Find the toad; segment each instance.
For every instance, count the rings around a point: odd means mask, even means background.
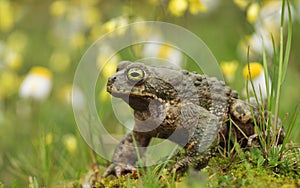
[[[224,146],[230,130],[236,136],[236,140],[242,145],[245,145],[250,137],[255,134],[254,128],[254,124],[261,121],[260,114],[256,107],[252,106],[239,98],[237,92],[233,90],[222,81],[217,80],[216,78],[180,69],[162,66],[150,66],[137,62],[124,61],[118,65],[116,73],[109,78],[107,85],[107,91],[113,96],[123,99],[134,111],[134,116],[135,124],[133,130],[120,142],[115,150],[111,164],[103,175],[104,177],[113,174],[120,176],[125,173],[135,171],[138,158],[137,151],[141,156],[144,154],[151,139],[156,137],[170,140],[182,147],[184,151],[184,155],[176,158],[176,162],[173,168],[174,171],[184,171],[190,166],[200,169],[206,166],[218,145]]]

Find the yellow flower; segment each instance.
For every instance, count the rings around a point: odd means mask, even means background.
[[[189,9],[189,10],[192,14],[196,14],[200,12],[205,12],[207,11],[207,7],[200,1],[202,0],[190,0]]]
[[[23,59],[22,55],[19,53],[17,53],[13,51],[8,51],[6,55],[5,61],[7,66],[13,70],[17,70],[21,67]]]
[[[72,85],[70,84],[66,84],[68,85],[63,86],[59,91],[57,96],[59,100],[65,103],[70,104],[72,103]]]
[[[69,54],[65,52],[61,51],[56,51],[51,55],[49,64],[52,70],[56,71],[57,72],[64,72],[69,68],[71,60]]]
[[[117,22],[114,20],[106,22],[103,26],[103,29],[104,27],[107,32],[111,32],[114,31],[117,26]]]
[[[160,57],[164,59],[165,59],[169,56],[168,55],[172,48],[167,45],[161,45],[160,49],[158,53],[158,57]]]
[[[99,50],[99,54],[97,58],[97,64],[98,68],[101,72],[101,75],[105,77],[103,78],[106,79],[111,76],[111,75],[115,73],[117,66],[118,62],[119,64],[120,58],[118,54],[116,54],[110,58],[109,55],[110,54],[114,54],[111,48],[107,47],[104,47]]]
[[[250,0],[233,0],[233,1],[239,8],[243,10],[246,9],[246,8],[250,2]]]
[[[26,47],[26,46],[28,42],[28,37],[23,33],[19,31],[15,31],[11,34],[10,35],[7,40],[7,45],[14,50],[19,53],[22,53]]]
[[[52,83],[51,78],[52,78],[52,74],[47,68],[41,67],[33,67],[23,81],[20,87],[19,95],[23,98],[32,98],[36,100],[42,100],[46,99],[49,95],[52,87]]]
[[[243,75],[246,80],[248,80],[247,83],[248,91],[249,91],[255,94],[255,95],[259,100],[260,102],[262,95],[262,99],[266,99],[268,95],[266,80],[263,67],[260,63],[256,62],[252,62],[248,65],[250,66],[246,65],[243,69]],[[271,85],[271,81],[269,77],[268,80],[269,88],[269,92],[270,94]],[[251,81],[249,80],[252,79]],[[250,75],[249,73],[250,71]]]
[[[187,0],[171,0],[169,3],[168,8],[171,14],[175,15],[173,16],[178,16],[178,17],[182,16],[188,7],[188,3]]]
[[[5,1],[1,0],[0,3],[0,31],[4,31],[5,32],[9,31],[12,27],[14,23],[14,16],[13,9],[10,3],[10,1]]]
[[[112,32],[117,29],[118,29],[118,33],[116,34],[120,35],[124,34],[125,30],[125,28],[123,29],[120,27],[126,26],[128,23],[128,19],[126,17],[122,16],[120,16],[120,17],[112,19],[104,24],[103,23],[104,32]]]
[[[89,37],[90,41],[96,41],[103,32],[102,24],[98,23],[98,24],[93,25],[90,31],[90,33]]]
[[[62,16],[65,13],[67,9],[67,1],[59,0],[55,1],[50,5],[50,11],[51,15],[55,16],[56,17]]]
[[[109,99],[109,97],[110,97],[112,96],[108,94],[110,93],[107,92],[105,87],[103,88],[102,88],[99,94],[99,97],[101,101],[105,101]]]
[[[256,21],[259,15],[260,7],[258,3],[255,3],[251,4],[247,10],[247,18],[248,22],[253,23]]]
[[[106,78],[110,77],[112,75],[116,72],[117,65],[117,61],[113,60],[109,60],[111,61],[108,61],[102,69],[102,75]]]
[[[75,153],[77,149],[77,141],[76,137],[72,134],[67,134],[65,135],[64,135],[62,139],[63,143],[67,150],[71,153]]]
[[[76,49],[76,48],[80,48],[84,46],[85,42],[85,38],[83,34],[81,33],[76,33],[72,35],[71,40],[71,46]]]
[[[84,20],[86,24],[86,25],[90,27],[94,25],[100,21],[100,17],[99,10],[96,8],[92,7],[88,7],[85,13]]]
[[[46,145],[51,145],[53,141],[53,137],[52,133],[47,133],[45,137],[45,141]]]
[[[248,68],[248,65],[246,65],[243,69],[243,75],[245,79],[250,80],[250,78],[254,79],[258,77],[261,72],[263,71],[263,67],[260,63],[256,62],[251,62]],[[249,73],[250,71],[250,75]]]
[[[37,67],[32,67],[30,71],[30,74],[36,74],[41,76],[44,77],[51,79],[52,78],[52,74],[49,69],[48,69],[44,67],[43,67],[35,66]]]
[[[238,66],[238,62],[236,61],[223,61],[225,62],[221,62],[220,65],[222,71],[225,77],[225,78],[228,82],[232,82],[234,80],[235,74],[236,71]]]

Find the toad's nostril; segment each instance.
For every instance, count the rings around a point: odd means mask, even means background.
[[[110,83],[114,83],[115,79],[116,81],[116,76],[111,76],[108,81]]]

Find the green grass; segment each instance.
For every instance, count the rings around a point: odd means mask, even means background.
[[[273,44],[274,51],[273,64],[273,72],[269,71],[266,55],[265,51],[263,51],[263,64],[265,76],[266,90],[271,92],[265,101],[261,101],[257,100],[262,97],[260,92],[260,96],[256,96],[258,92],[254,92],[256,101],[258,104],[262,104],[259,108],[261,117],[264,117],[265,110],[268,114],[267,121],[262,121],[260,126],[257,130],[261,145],[263,149],[264,155],[267,158],[274,151],[274,147],[278,146],[279,133],[281,129],[285,129],[286,134],[283,143],[280,147],[278,154],[280,159],[282,154],[286,148],[287,141],[290,140],[291,134],[296,125],[296,119],[299,112],[298,105],[294,113],[290,118],[290,122],[285,121],[285,117],[279,117],[282,87],[284,83],[286,73],[289,61],[290,54],[292,42],[292,19],[290,6],[288,1],[282,1],[282,11],[280,33],[280,37],[279,52],[276,51],[276,47],[274,41]],[[288,20],[286,32],[286,42],[284,45],[284,30],[285,32],[284,23],[284,18],[286,6],[288,11]],[[273,84],[271,86],[268,80],[269,76],[270,76]],[[253,82],[251,82],[253,91],[254,89]],[[282,118],[281,124],[279,124],[279,119]],[[266,109],[265,108],[265,103],[266,101]]]
[[[71,106],[60,100],[60,92],[65,84],[71,84],[77,64],[89,44],[88,31],[85,35],[86,46],[80,49],[67,49],[71,59],[71,64],[68,70],[64,72],[53,72],[53,91],[48,100],[41,103],[21,100],[18,95],[18,84],[14,85],[15,92],[0,101],[0,187],[78,187],[89,174],[93,178],[104,172],[108,162],[95,154],[87,145],[77,130]],[[276,53],[276,66],[269,68],[265,66],[266,73],[270,75],[275,74],[280,68],[281,73],[274,77],[272,83],[279,83],[279,87],[273,89],[273,97],[268,108],[283,120],[287,135],[284,145],[280,147],[274,147],[275,138],[270,137],[270,141],[266,142],[264,151],[256,148],[245,151],[236,145],[211,160],[208,167],[198,172],[191,171],[178,182],[174,181],[175,177],[163,169],[168,161],[141,171],[136,174],[124,176],[120,178],[111,177],[100,180],[98,185],[104,184],[112,187],[118,185],[129,187],[135,186],[160,187],[190,187],[207,186],[211,187],[228,186],[251,186],[252,184],[271,187],[299,185],[299,149],[296,144],[290,144],[290,139],[299,144],[300,133],[298,128],[300,121],[298,114],[299,108],[295,107],[295,103],[300,103],[298,83],[293,81],[300,79],[299,74],[300,70],[298,61],[300,45],[298,43],[300,27],[299,23],[294,23],[293,41],[288,37],[285,44],[283,38],[285,30],[281,30],[281,49]],[[144,2],[112,0],[114,1],[99,1],[95,6],[103,13],[99,23],[103,23],[114,17],[126,14],[126,10],[130,10],[130,15],[152,20],[168,21],[185,27],[200,36],[209,46],[219,61],[237,59],[236,48],[240,38],[253,31],[252,26],[245,21],[244,12],[239,9],[230,1],[222,1],[220,9],[207,16],[196,16],[188,14],[180,18],[176,18],[166,14],[167,9],[164,3],[161,8]],[[10,32],[0,32],[0,44],[6,44],[8,36],[15,31],[23,32],[28,38],[28,43],[23,54],[23,63],[19,70],[13,70],[20,82],[32,66],[39,65],[49,67],[49,61],[52,51],[65,51],[67,45],[54,36],[53,31],[55,20],[49,13],[50,0],[26,3],[17,1],[11,1],[15,6],[16,20],[15,24]],[[68,134],[74,135],[77,141],[77,149],[73,154],[64,146],[63,137]],[[239,79],[241,72],[239,66],[232,88],[241,91],[244,84],[243,80]],[[106,102],[103,108],[106,116],[104,124],[113,127],[111,120],[114,114],[105,109],[111,109]],[[0,57],[0,78],[7,69],[2,67],[2,60]],[[53,139],[50,144],[46,140],[47,134],[52,134]],[[290,28],[292,24],[288,24],[288,31],[292,32]],[[265,136],[260,133],[262,143]],[[131,55],[122,54],[124,59]],[[96,168],[94,164],[96,161],[100,165]],[[286,118],[285,113],[291,114]],[[71,4],[79,7],[79,4]]]

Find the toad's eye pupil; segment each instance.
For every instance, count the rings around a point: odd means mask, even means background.
[[[141,75],[137,72],[133,72],[129,74],[133,77],[137,77]]]
[[[135,67],[128,69],[127,72],[127,77],[130,82],[139,83],[137,82],[141,83],[144,79],[145,75],[145,73],[142,69]]]

